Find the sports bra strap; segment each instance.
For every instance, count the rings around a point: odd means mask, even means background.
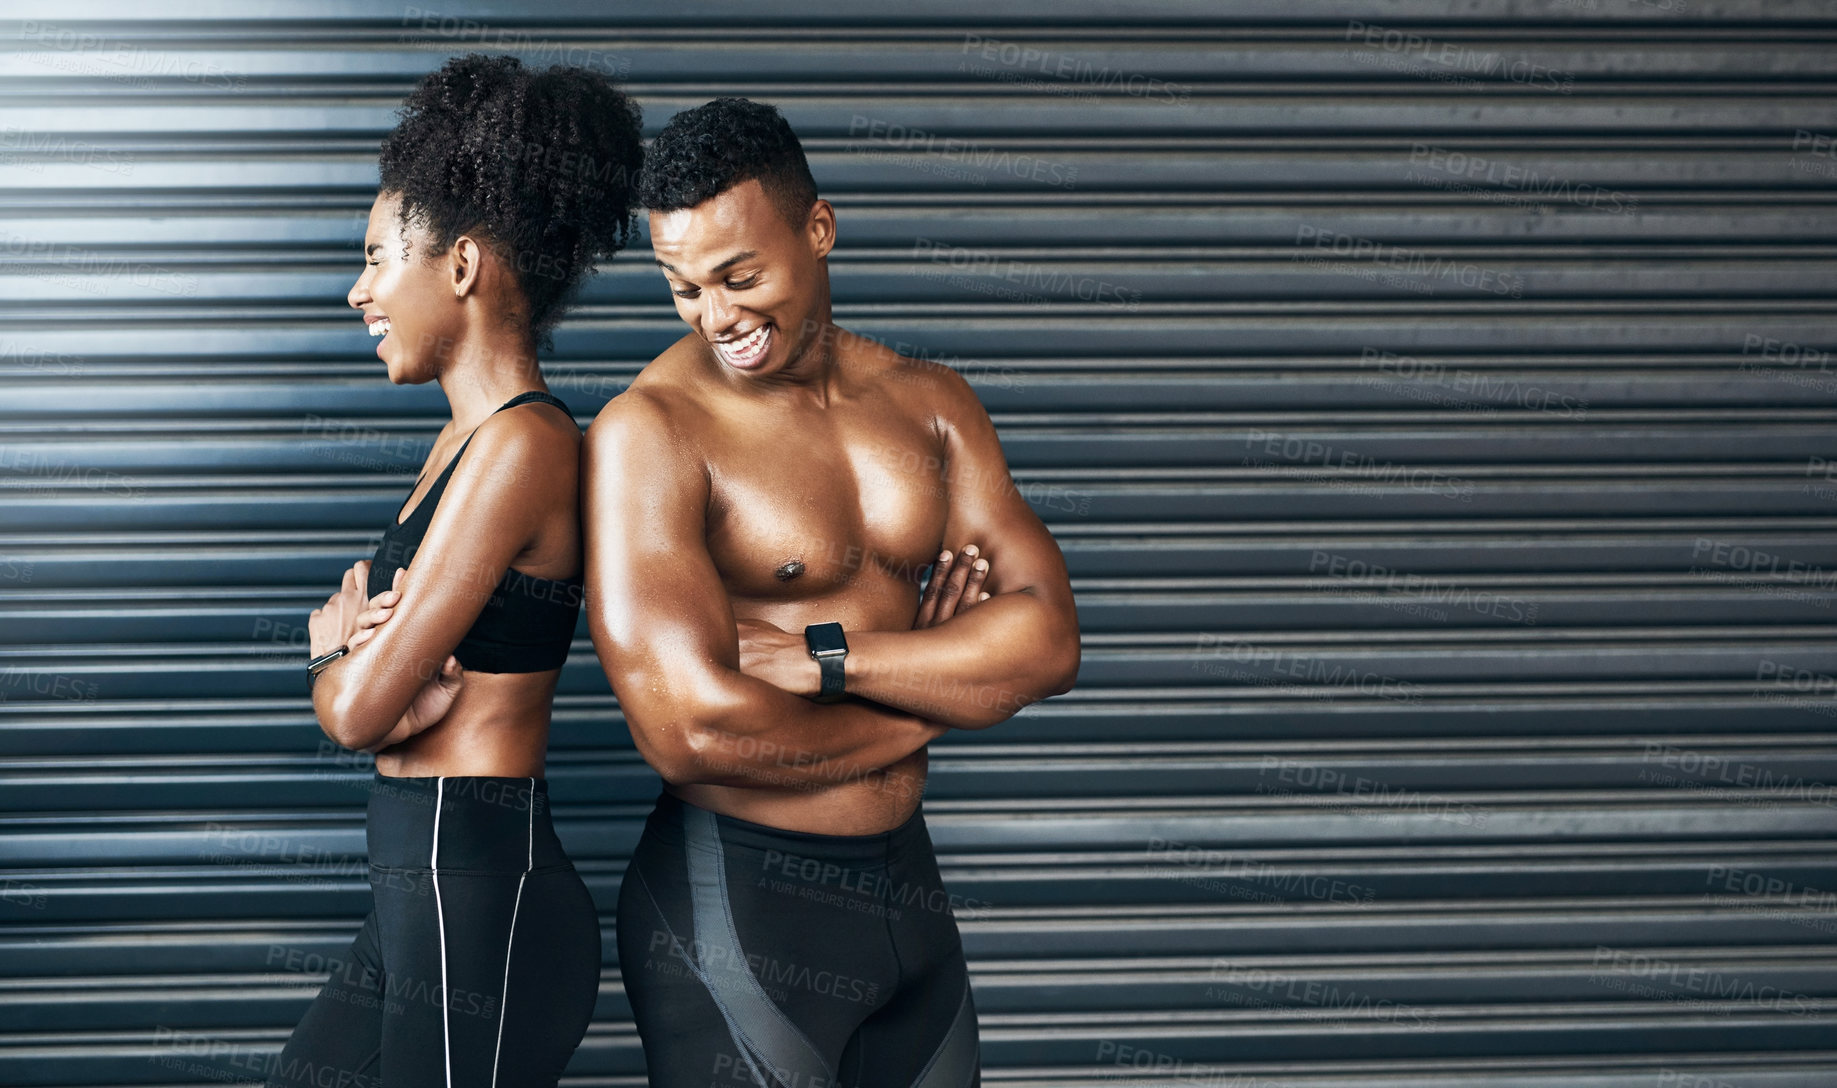
[[[574,414],[561,399],[547,392],[531,390],[518,395],[494,411],[494,415],[507,409],[527,403],[542,403],[551,405],[561,410],[572,419]]]
[[[428,500],[433,499],[436,505],[445,488],[447,480],[452,474],[476,433],[476,428],[448,462],[410,516],[425,507],[431,511],[433,507],[428,505]],[[573,421],[573,414],[564,402],[550,393],[532,390],[518,395],[495,410],[492,415],[526,403],[542,403],[549,404],[561,410]],[[421,478],[417,476],[416,485],[418,486]]]
[[[492,413],[494,415],[513,407],[528,403],[543,403],[552,405],[563,411],[572,422],[573,415],[564,402],[551,394],[540,391],[528,391],[514,397]],[[449,472],[469,446],[470,441],[476,436],[477,430],[475,427],[447,467]]]

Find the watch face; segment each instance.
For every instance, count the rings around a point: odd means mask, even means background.
[[[812,625],[806,628],[806,640],[810,653],[817,655],[847,652],[847,645],[840,623],[830,623]]]

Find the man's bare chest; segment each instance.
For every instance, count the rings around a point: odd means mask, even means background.
[[[940,548],[949,503],[940,442],[925,428],[885,421],[880,427],[758,429],[728,436],[708,455],[711,487],[707,540],[712,557],[730,591],[755,598],[803,597],[844,591],[854,584],[884,584],[888,578],[913,583]]]

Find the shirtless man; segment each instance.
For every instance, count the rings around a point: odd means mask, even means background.
[[[954,728],[982,729],[1072,685],[1080,661],[1077,622],[1062,553],[1013,486],[992,424],[966,381],[945,367],[917,363],[832,325],[826,258],[837,238],[833,207],[818,197],[800,143],[775,108],[723,98],[676,116],[652,144],[640,187],[656,258],[690,331],[598,416],[585,441],[583,491],[590,632],[639,750],[665,783],[620,889],[618,936],[622,973],[656,1088],[727,1083],[810,1088],[979,1084],[979,1046],[962,947],[919,808],[930,741]],[[935,561],[937,571],[921,603],[919,575]],[[1000,554],[976,555],[973,542],[996,542]]]

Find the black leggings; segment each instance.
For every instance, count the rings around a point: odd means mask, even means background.
[[[554,1086],[590,1023],[598,990],[601,939],[595,905],[553,833],[544,779],[480,777],[404,778],[378,776],[372,786],[367,830],[374,908],[275,1063],[270,1088],[472,1088]]]
[[[880,835],[836,836],[791,832],[713,813],[664,793],[651,813],[620,888],[617,929],[621,972],[642,1041],[652,1088],[707,1088],[712,1085],[818,1088],[964,1088],[980,1084],[979,1040],[963,950],[922,817],[917,811],[902,826]]]

